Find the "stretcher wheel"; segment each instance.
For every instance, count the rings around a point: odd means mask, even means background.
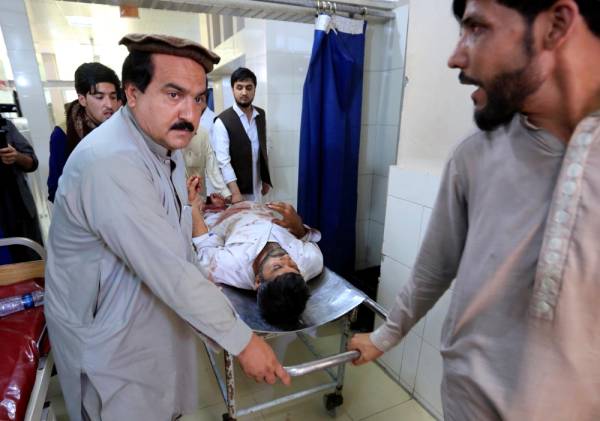
[[[225,421],[236,421],[236,419],[232,417],[227,413],[223,413],[225,414],[222,414],[222,420]]]
[[[336,408],[343,404],[343,396],[338,393],[331,393],[323,396],[324,405],[326,409],[330,416],[335,417],[336,415]]]

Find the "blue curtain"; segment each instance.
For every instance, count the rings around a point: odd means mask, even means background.
[[[323,235],[319,245],[324,255],[325,265],[342,275],[354,271],[356,235],[357,186],[365,36],[366,22],[337,17],[321,15],[317,20],[311,59],[303,91],[303,104],[301,124],[298,193],[298,212],[307,224],[319,229]]]
[[[214,110],[214,94],[213,89],[214,88],[211,87],[207,88],[207,105],[213,112]]]

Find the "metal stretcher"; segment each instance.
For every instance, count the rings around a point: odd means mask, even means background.
[[[0,419],[32,421],[51,421],[55,419],[52,409],[46,399],[48,387],[54,364],[47,337],[43,307],[39,306],[0,318],[0,346],[2,358],[0,362]],[[44,260],[0,265],[0,298],[25,294],[35,290],[41,290],[43,286],[44,270]],[[41,245],[27,238],[16,237],[0,239],[0,246],[17,245],[29,247],[39,254],[41,258],[45,259],[45,251]]]
[[[225,350],[224,355],[224,378],[217,364],[215,354],[210,348],[206,347],[210,362],[220,388],[227,410],[223,417],[223,421],[235,421],[238,417],[255,413],[297,399],[326,390],[334,390],[324,396],[324,406],[331,416],[335,416],[335,409],[343,404],[342,392],[345,368],[344,364],[360,357],[359,351],[346,351],[346,345],[350,335],[350,325],[360,304],[364,305],[382,318],[388,317],[385,309],[332,271],[325,269],[322,274],[308,282],[311,296],[297,326],[284,330],[263,320],[258,309],[255,292],[238,289],[223,285],[223,291],[232,303],[240,317],[258,334],[267,339],[284,335],[296,334],[303,340],[303,332],[327,324],[343,317],[339,354],[322,357],[306,340],[302,341],[318,359],[299,365],[284,367],[291,377],[296,377],[325,369],[331,378],[331,382],[326,383],[246,408],[238,409],[236,405],[236,391],[234,371],[234,357]],[[337,372],[328,369],[337,365]]]

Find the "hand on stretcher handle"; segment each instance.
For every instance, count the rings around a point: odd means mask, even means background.
[[[360,357],[360,352],[356,350],[352,350],[338,354],[323,358],[323,359],[313,361],[284,368],[290,376],[295,377],[307,374],[352,361]]]

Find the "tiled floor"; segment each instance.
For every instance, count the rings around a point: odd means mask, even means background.
[[[336,410],[335,420],[346,421],[356,421],[360,420],[375,421],[399,420],[406,421],[434,421],[433,417],[408,395],[404,389],[391,379],[375,363],[357,367],[347,364],[343,394],[345,403]],[[243,375],[236,364],[237,408],[242,408],[278,398],[289,393],[332,381],[323,371],[301,377],[293,378],[291,387],[280,385],[274,387],[263,384],[257,384]],[[319,393],[244,417],[240,417],[240,421],[251,420],[278,421],[316,421],[333,419],[324,408],[323,396],[326,392]],[[181,421],[221,421],[225,409],[217,383],[205,353],[199,356],[201,363],[202,388],[200,394],[200,409],[195,413],[182,417]],[[317,350],[326,355],[337,353],[339,346],[339,337],[334,326],[319,330],[317,337],[310,340]],[[284,365],[291,365],[309,361],[314,358],[300,340],[294,340],[287,348],[283,357]],[[52,405],[59,421],[68,421],[56,379],[54,377],[51,385]]]

